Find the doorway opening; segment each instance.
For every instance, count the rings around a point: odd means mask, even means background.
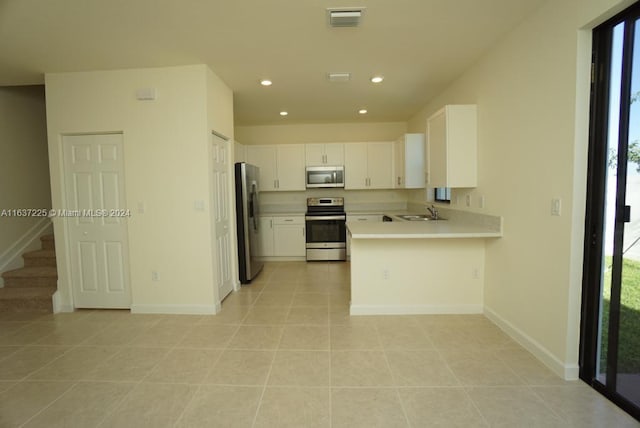
[[[586,216],[580,363],[580,377],[635,417],[640,420],[640,3],[637,3],[593,30],[593,76],[591,102],[589,161]]]

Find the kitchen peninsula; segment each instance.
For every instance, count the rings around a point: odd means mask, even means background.
[[[442,209],[442,216],[448,220],[404,221],[394,213],[388,214],[395,220],[391,222],[348,222],[347,226],[351,239],[351,315],[391,314],[482,313],[483,303],[485,244],[502,236],[502,217]]]

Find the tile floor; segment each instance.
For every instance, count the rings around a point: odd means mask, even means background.
[[[80,311],[70,314],[35,316],[0,313],[0,428],[13,427],[414,427],[431,426],[454,427],[632,427],[640,424],[581,382],[563,382],[482,316],[407,316],[349,317],[349,264],[345,263],[268,263],[257,281],[225,299],[221,313],[214,316],[135,315],[124,311]]]

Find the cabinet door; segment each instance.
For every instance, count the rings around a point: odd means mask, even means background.
[[[325,159],[324,144],[305,144],[305,162],[306,166],[321,166],[325,164]]]
[[[274,240],[273,217],[259,217],[260,238],[260,242],[258,256],[274,256]]]
[[[367,166],[367,143],[348,143],[344,145],[345,163],[345,189],[366,189],[368,181]]]
[[[305,256],[306,252],[305,247],[305,229],[304,225],[295,224],[291,225],[278,224],[274,226],[274,256],[286,256],[290,257],[299,256]]]
[[[344,144],[340,143],[329,143],[324,146],[325,150],[325,164],[332,166],[339,166],[344,165]]]
[[[394,188],[404,188],[406,183],[405,176],[405,138],[403,137],[393,143],[394,145]]]
[[[258,166],[260,170],[260,176],[259,189],[262,191],[270,191],[277,190],[276,150],[276,146],[268,145],[258,145],[254,146],[247,146],[247,163]]]
[[[393,188],[394,179],[393,174],[393,142],[377,142],[367,144],[367,157],[368,165],[369,189],[389,189]]]
[[[447,127],[445,109],[444,109],[429,118],[427,125],[428,145],[428,152],[427,159],[429,167],[428,170],[428,181],[429,187],[437,188],[440,187],[447,187],[448,182],[447,177]]]
[[[424,134],[420,133],[415,133],[413,134],[406,134],[404,137],[404,175],[403,188],[425,188],[424,173],[425,149]]]
[[[247,151],[246,146],[236,142],[233,143],[234,151],[234,161],[235,163],[240,162],[247,162],[247,158],[246,153]]]
[[[277,145],[277,190],[283,191],[300,190],[305,190],[305,146],[300,144]]]

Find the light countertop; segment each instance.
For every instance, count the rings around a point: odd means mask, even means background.
[[[502,236],[502,219],[498,217],[466,213],[462,215],[454,215],[453,211],[448,210],[442,216],[448,220],[411,221],[403,220],[395,217],[400,214],[407,214],[407,212],[390,212],[384,213],[393,218],[393,222],[347,222],[347,226],[351,239],[449,239],[472,238],[498,238]]]

